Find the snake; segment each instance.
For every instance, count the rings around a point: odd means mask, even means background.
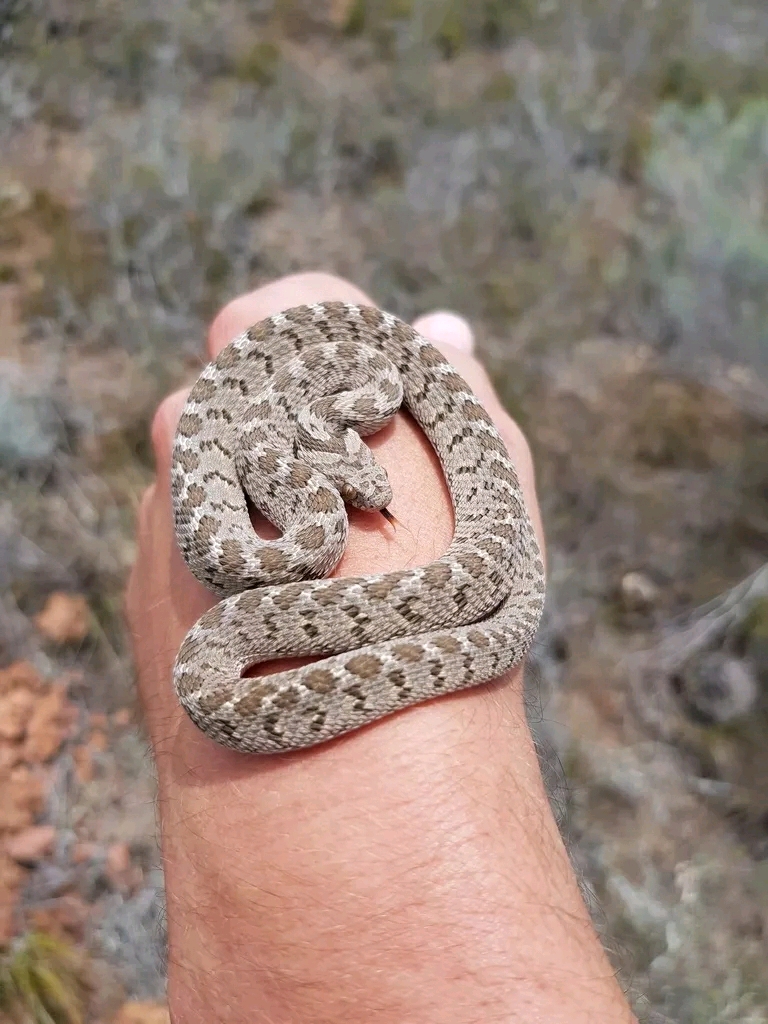
[[[418,703],[497,679],[524,661],[536,634],[544,605],[545,577],[542,555],[513,461],[493,421],[466,381],[436,347],[400,318],[372,306],[337,302],[292,307],[265,319],[234,338],[202,372],[191,389],[177,425],[171,461],[171,489],[176,540],[183,559],[198,581],[221,598],[191,628],[178,649],[172,681],[181,706],[199,729],[218,744],[243,753],[274,754],[302,750],[336,738]],[[454,534],[446,553],[427,564],[363,576],[331,576],[346,548],[349,530],[348,506],[384,515],[397,530],[390,480],[364,439],[385,427],[402,409],[413,417],[435,451],[451,495]],[[259,676],[251,671],[267,662],[305,658],[310,662]],[[253,528],[254,511],[266,517],[280,532],[276,539],[262,539]]]

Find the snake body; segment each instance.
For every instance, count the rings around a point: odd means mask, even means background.
[[[436,348],[398,318],[370,307],[331,302],[293,308],[265,320],[234,339],[202,373],[192,389],[176,430],[171,475],[176,534],[184,559],[198,580],[223,597],[186,634],[174,667],[174,685],[180,702],[199,729],[221,744],[243,752],[272,753],[309,747],[360,727],[406,706],[496,678],[523,659],[536,633],[544,600],[544,571],[540,551],[512,461],[492,421],[468,385]],[[426,566],[361,577],[327,578],[345,550],[348,528],[345,502],[361,508],[384,509],[392,499],[388,479],[361,438],[383,427],[402,405],[414,416],[438,455],[453,501],[455,532],[448,552]],[[267,675],[246,677],[247,668],[276,658],[322,657],[319,661]],[[262,540],[251,527],[248,501],[282,531],[278,540]]]

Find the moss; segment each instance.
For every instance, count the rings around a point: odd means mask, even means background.
[[[490,272],[483,282],[481,288],[485,311],[495,321],[504,324],[521,316],[533,304],[549,285],[549,269],[537,260],[531,259],[519,258],[508,263],[503,263],[496,269]]]
[[[639,183],[642,179],[644,167],[652,142],[652,132],[649,118],[642,116],[636,116],[631,121],[628,130],[620,155],[620,175],[626,180],[632,183]]]
[[[235,76],[239,81],[253,83],[266,88],[275,81],[281,60],[281,53],[278,45],[270,41],[259,41],[241,54],[235,61]]]
[[[46,285],[35,295],[29,296],[26,312],[39,315],[55,315],[57,311],[57,293],[62,290],[78,305],[86,307],[93,297],[105,289],[110,269],[105,258],[105,241],[101,234],[81,225],[68,208],[47,190],[35,191],[31,211],[32,220],[50,237],[52,245],[50,254],[37,265]]]
[[[497,46],[505,45],[530,27],[537,13],[537,3],[533,0],[485,0],[484,4],[478,4],[475,9],[480,16],[479,40],[486,45]]]
[[[656,468],[683,469],[702,471],[721,465],[727,465],[738,457],[741,447],[741,420],[720,396],[695,382],[670,379],[653,379],[638,397],[632,411],[634,456],[640,462]]]
[[[368,169],[372,179],[379,186],[388,185],[396,188],[402,184],[403,176],[403,160],[400,147],[399,140],[391,135],[383,134],[374,140],[371,149]]]
[[[385,55],[391,51],[394,41],[392,28],[395,23],[406,21],[413,16],[413,0],[353,0],[348,9],[346,19],[342,28],[345,35],[352,36],[367,35],[372,38],[380,54]]]
[[[205,279],[207,284],[213,287],[220,287],[227,279],[231,271],[231,265],[229,260],[225,254],[219,250],[213,249],[208,251],[207,256],[207,265],[205,271]]]
[[[514,100],[517,92],[517,84],[514,77],[503,72],[499,72],[493,76],[483,91],[482,96],[482,100],[489,103],[506,103]]]
[[[678,58],[669,62],[662,73],[659,89],[659,97],[663,100],[674,100],[687,107],[697,106],[704,102],[707,95],[707,84],[701,70],[688,60]]]
[[[0,264],[0,284],[15,283],[19,278],[18,272],[16,268],[9,264]]]
[[[743,627],[744,634],[748,639],[758,641],[768,641],[768,597],[763,597],[755,600],[745,620]]]
[[[346,19],[343,25],[343,31],[346,35],[353,36],[360,35],[364,30],[366,26],[366,21],[367,7],[366,0],[353,0],[348,10]]]
[[[581,787],[591,781],[592,773],[588,761],[585,757],[578,741],[572,741],[562,756],[562,769],[565,780],[570,785]]]
[[[450,59],[456,56],[465,46],[467,42],[467,33],[462,19],[455,7],[450,7],[435,35],[435,43],[442,56],[446,59]]]
[[[50,97],[39,106],[37,113],[37,119],[55,130],[75,132],[81,127],[81,122],[64,103]]]

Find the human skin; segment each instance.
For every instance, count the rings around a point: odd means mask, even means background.
[[[168,997],[173,1024],[334,1024],[344,1022],[375,1024],[566,1024],[631,1024],[635,1021],[588,916],[548,803],[525,714],[520,669],[494,683],[413,707],[337,740],[303,752],[265,757],[232,753],[203,736],[180,709],[170,683],[174,657],[187,630],[216,599],[187,571],[175,544],[169,491],[170,447],[185,395],[177,392],[160,406],[151,428],[158,476],[139,507],[137,560],[127,588],[126,611],[133,639],[140,695],[157,768],[169,939]],[[402,525],[394,530],[375,514],[351,512],[350,543],[336,574],[367,574],[427,563],[448,549],[453,527],[450,499],[432,448],[411,418],[401,415],[370,442],[393,484],[392,510]],[[414,325],[449,357],[485,404],[512,454],[542,544],[531,457],[524,437],[499,404],[487,376],[471,354],[472,334],[466,322],[449,314],[433,314]],[[229,303],[210,328],[207,354],[212,357],[245,327],[291,305],[328,300],[373,303],[353,285],[328,275],[306,274],[282,279]],[[263,537],[276,535],[266,523],[255,524]]]

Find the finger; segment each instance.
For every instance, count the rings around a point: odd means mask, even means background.
[[[239,334],[255,323],[293,306],[328,301],[337,301],[369,305],[376,305],[367,295],[351,283],[339,277],[323,273],[304,273],[284,277],[233,300],[220,311],[210,327],[208,338],[208,352],[212,359]]]
[[[536,493],[534,465],[529,445],[522,431],[502,406],[486,372],[473,356],[474,346],[474,334],[470,325],[461,316],[445,311],[438,311],[419,318],[412,326],[435,345],[451,361],[477,394],[492,417],[507,447],[515,465],[537,535],[542,548],[544,543],[543,528]]]
[[[182,389],[166,397],[159,405],[154,416],[151,428],[151,438],[155,461],[156,472],[159,479],[165,479],[170,469],[173,440],[178,422],[189,394],[190,389]]]
[[[137,514],[137,533],[140,540],[147,534],[151,516],[152,507],[156,499],[156,484],[152,483],[144,492],[141,498]]]
[[[474,333],[468,322],[463,318],[449,311],[437,311],[421,317],[414,322],[413,328],[430,341],[448,357],[454,352],[459,351],[469,355],[473,353],[475,344]]]

